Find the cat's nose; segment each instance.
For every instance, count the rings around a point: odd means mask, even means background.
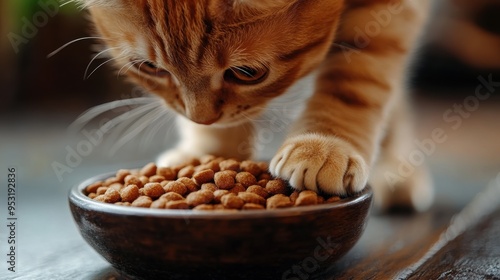
[[[222,114],[213,115],[209,115],[201,114],[202,115],[194,114],[189,114],[188,112],[188,118],[192,121],[199,124],[208,125],[212,124],[219,120],[221,118]]]

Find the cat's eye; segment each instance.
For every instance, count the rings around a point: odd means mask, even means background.
[[[154,62],[149,61],[145,60],[147,61],[135,62],[132,64],[140,71],[149,75],[160,77],[162,77],[166,76],[170,74],[168,71],[157,66]]]
[[[263,81],[268,75],[268,69],[263,67],[259,68],[253,68],[246,66],[237,66],[229,68],[225,71],[224,78],[226,81],[246,85],[252,85],[257,84]]]

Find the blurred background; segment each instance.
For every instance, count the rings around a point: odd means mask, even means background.
[[[83,78],[85,70],[95,53],[97,40],[82,40],[71,44],[48,59],[47,55],[70,41],[92,35],[92,29],[86,18],[86,12],[80,10],[72,3],[60,6],[56,0],[1,0],[0,8],[0,179],[5,174],[7,166],[18,166],[19,190],[21,209],[37,207],[42,218],[30,220],[30,227],[43,224],[43,216],[70,219],[68,210],[54,211],[42,202],[43,197],[60,196],[60,207],[66,207],[66,196],[70,187],[83,179],[93,175],[126,167],[135,167],[153,160],[158,153],[175,142],[175,133],[170,124],[158,129],[158,133],[139,146],[139,140],[129,141],[114,154],[107,153],[114,142],[105,135],[102,143],[91,147],[91,151],[79,160],[68,156],[84,141],[89,139],[81,133],[69,134],[66,129],[76,118],[91,107],[111,101],[141,96],[141,91],[125,81],[110,64],[103,65],[88,78]],[[419,139],[427,139],[435,128],[443,128],[448,136],[447,141],[437,146],[436,151],[426,158],[432,167],[437,187],[437,195],[449,203],[464,204],[463,192],[471,196],[500,172],[500,39],[500,2],[496,0],[442,0],[437,3],[414,64],[409,85],[413,100]],[[492,96],[471,105],[474,109],[462,117],[460,126],[455,130],[443,117],[446,112],[471,100],[481,82],[480,78],[497,82],[496,86],[488,87]],[[108,59],[95,59],[90,68],[94,69]],[[41,242],[47,237],[42,230],[37,237]],[[266,149],[274,149],[278,142],[277,137],[274,145],[266,145]],[[53,224],[65,229],[67,224]],[[63,170],[57,163],[70,168]],[[261,155],[273,153],[262,150]],[[71,241],[66,235],[60,239]],[[74,162],[73,166],[68,165],[68,160]],[[28,263],[29,257],[21,261]],[[32,200],[26,197],[38,197]]]

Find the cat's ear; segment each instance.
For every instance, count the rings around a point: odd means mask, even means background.
[[[261,10],[269,10],[286,7],[287,6],[292,4],[298,1],[299,0],[234,0],[234,4],[236,7],[243,8],[249,8]]]

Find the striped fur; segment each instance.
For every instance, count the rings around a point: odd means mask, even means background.
[[[318,73],[315,90],[303,114],[293,126],[289,136],[270,164],[271,173],[289,180],[292,186],[298,189],[304,188],[343,195],[361,190],[366,184],[372,169],[371,181],[376,192],[376,203],[382,207],[400,204],[422,210],[429,206],[432,199],[432,191],[429,184],[422,181],[426,174],[422,168],[394,184],[384,179],[384,174],[397,171],[399,160],[411,151],[412,135],[406,124],[410,117],[406,110],[403,81],[408,60],[424,21],[428,4],[426,0],[327,0],[277,1],[215,0],[113,0],[107,1],[81,0],[88,6],[97,30],[104,38],[119,67],[126,67],[130,61],[137,61],[147,68],[152,65],[161,70],[162,75],[147,74],[138,67],[131,67],[127,74],[132,80],[165,99],[165,103],[180,115],[182,141],[175,150],[169,151],[158,159],[161,164],[173,163],[208,153],[237,158],[251,157],[250,152],[238,149],[240,143],[252,138],[253,124],[248,120],[258,116],[272,99],[283,94],[296,81],[314,71]],[[231,68],[244,66],[259,69],[269,69],[268,75],[260,83],[243,85],[229,81],[225,73]]]

